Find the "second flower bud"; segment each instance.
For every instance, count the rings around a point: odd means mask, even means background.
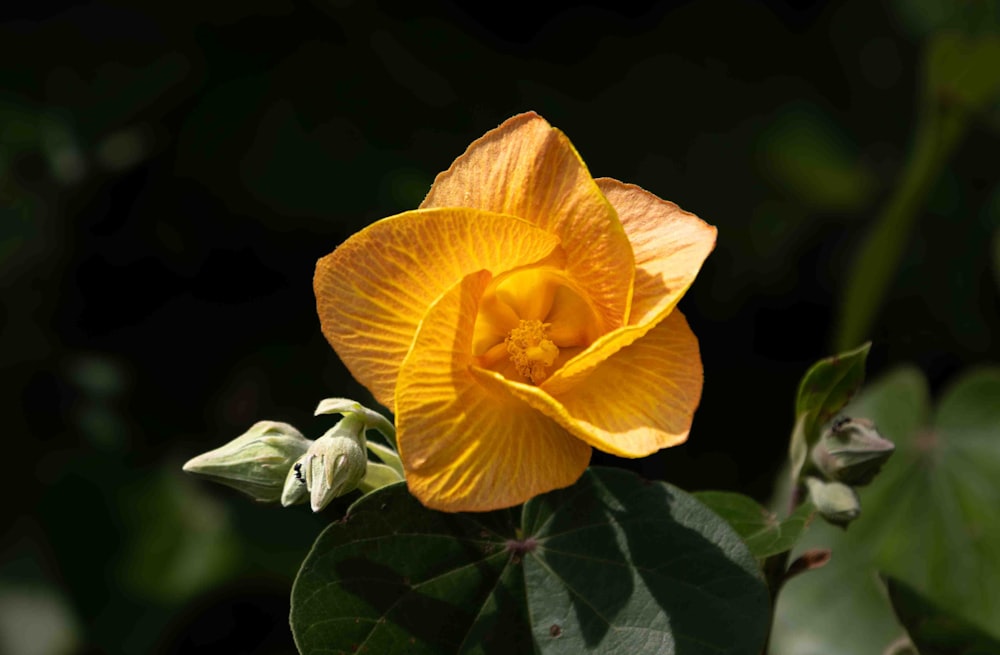
[[[368,464],[366,449],[365,424],[362,418],[355,414],[347,414],[341,421],[313,443],[306,452],[291,468],[286,479],[281,503],[286,506],[304,501],[308,494],[312,511],[319,512],[335,498],[355,490],[365,475]]]

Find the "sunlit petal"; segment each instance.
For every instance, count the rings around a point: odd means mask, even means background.
[[[472,374],[471,339],[477,304],[492,277],[486,271],[470,274],[440,297],[427,312],[401,368],[396,391],[397,437],[410,491],[430,508],[448,511],[484,511],[516,505],[542,492],[570,485],[579,478],[590,459],[590,447],[564,430],[558,423],[512,395],[497,380]]]
[[[628,313],[634,269],[631,247],[613,208],[600,191],[567,137],[535,113],[527,113],[511,118],[473,143],[446,171],[438,175],[421,207],[472,207],[520,217],[561,237],[566,254],[569,275],[586,290],[600,313],[607,331],[622,325]]]
[[[633,250],[636,268],[632,306],[628,324],[641,325],[658,321],[674,307],[693,282],[706,258],[716,245],[717,229],[671,202],[663,200],[639,187],[608,178],[601,178],[595,181],[617,211]]]
[[[314,279],[318,311],[324,335],[358,381],[365,385],[380,403],[392,409],[393,397],[399,367],[411,344],[418,325],[433,300],[470,272],[486,269],[496,273],[542,260],[558,249],[559,237],[514,217],[465,208],[414,210],[379,221],[359,232],[318,262]]]
[[[661,199],[637,186],[601,177],[597,183],[610,202],[615,206],[635,253],[636,269],[632,308],[627,326],[602,336],[577,358],[569,362],[545,381],[544,387],[550,394],[558,395],[567,391],[601,362],[642,336],[672,310],[693,282],[704,261],[715,245],[717,230],[694,215],[683,211],[673,203]]]
[[[578,437],[600,450],[623,457],[643,457],[663,448],[679,444],[686,440],[701,395],[703,376],[698,343],[682,314],[676,310],[643,337],[596,366],[587,377],[567,392],[554,398],[540,388],[507,380],[497,380],[517,396],[560,423]]]

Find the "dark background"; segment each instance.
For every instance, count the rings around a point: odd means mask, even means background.
[[[707,383],[689,443],[636,463],[596,455],[594,463],[624,465],[688,489],[733,488],[766,500],[785,452],[797,380],[812,361],[831,353],[836,302],[858,244],[892,191],[913,139],[925,44],[935,31],[973,21],[987,2],[703,2],[543,7],[539,4],[316,2],[173,3],[169,2],[7,3],[0,11],[0,350],[5,381],[2,408],[4,525],[0,546],[0,643],[18,653],[294,653],[286,618],[291,579],[317,533],[346,507],[339,502],[319,515],[252,504],[234,492],[187,478],[179,470],[185,459],[234,438],[258,419],[287,420],[315,438],[332,422],[310,417],[318,400],[332,395],[371,399],[348,375],[320,334],[310,282],[315,261],[372,220],[416,207],[434,177],[474,139],[515,113],[533,108],[569,135],[593,174],[634,182],[719,226],[719,245],[681,305],[701,342]],[[978,120],[933,186],[873,330],[870,377],[904,362],[920,365],[936,389],[966,365],[998,359],[1000,313],[990,245],[1000,223],[999,120]]]

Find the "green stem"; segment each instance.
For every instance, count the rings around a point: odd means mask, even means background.
[[[869,337],[872,324],[901,262],[914,221],[944,166],[963,136],[967,124],[965,112],[957,105],[948,105],[935,98],[928,98],[927,107],[918,129],[913,150],[904,170],[901,180],[878,219],[861,246],[853,266],[848,271],[848,279],[837,314],[840,322],[834,333],[835,350],[840,351],[855,346]]]
[[[771,620],[767,636],[761,654],[767,655],[769,651],[771,638],[773,631],[776,606],[778,595],[784,583],[791,553],[791,549],[769,557],[764,560],[762,568],[764,576],[768,589],[770,598]],[[791,491],[788,512],[789,517],[804,500],[800,483],[796,480]]]
[[[392,422],[383,416],[373,412],[374,416],[370,417],[371,421],[368,427],[377,431],[383,435],[394,449],[398,451],[398,447],[396,439],[396,431]]]

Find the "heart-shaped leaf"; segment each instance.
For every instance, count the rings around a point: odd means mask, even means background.
[[[1000,652],[1000,642],[977,628],[954,616],[918,593],[909,586],[897,579],[887,576],[884,581],[894,611],[921,655],[995,655]]]
[[[776,514],[766,509],[751,498],[738,493],[718,491],[704,491],[693,494],[695,498],[707,506],[732,526],[745,542],[754,556],[759,560],[790,550],[802,534],[809,522],[814,510],[809,503],[803,503],[789,516],[783,520],[779,519]]]
[[[801,546],[832,548],[833,558],[827,567],[788,583],[779,598],[773,645],[775,654],[847,652],[863,655],[878,655],[903,632],[891,611],[874,571],[880,570],[902,580],[955,615],[995,638],[1000,638],[1000,535],[1000,524],[994,519],[1000,500],[1000,410],[1000,368],[972,370],[947,389],[933,415],[929,411],[927,384],[919,370],[902,369],[872,385],[844,411],[874,420],[882,434],[896,443],[897,451],[872,485],[861,491],[862,515],[846,532],[825,525],[811,524]]]
[[[602,652],[757,655],[768,624],[768,595],[752,555],[730,526],[691,496],[667,484],[644,481],[631,473],[612,469],[590,469],[575,486],[540,496],[521,508],[481,514],[445,514],[423,508],[401,484],[383,488],[357,501],[344,520],[323,531],[302,567],[293,589],[291,625],[302,655],[337,653],[505,653],[524,652],[561,653]]]

